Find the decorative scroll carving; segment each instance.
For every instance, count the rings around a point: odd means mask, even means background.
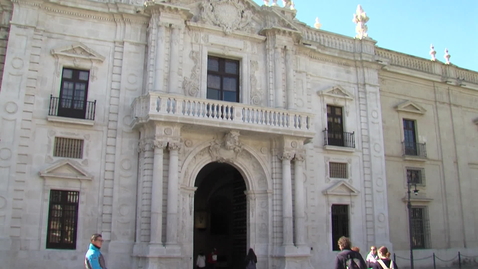
[[[228,34],[236,30],[243,30],[248,28],[251,26],[253,13],[246,8],[244,4],[236,0],[212,0],[205,2],[201,3],[201,21],[209,23],[218,26],[222,28],[224,33]]]
[[[253,60],[250,62],[251,66],[251,88],[252,92],[251,99],[251,104],[256,105],[261,105],[262,103],[261,91],[259,87],[258,86],[257,73],[258,75],[258,61]]]
[[[184,78],[183,83],[183,87],[186,95],[197,97],[199,90],[200,65],[199,62],[199,52],[195,51],[191,51],[189,55],[189,57],[193,60],[194,64],[194,65],[191,72],[191,77],[189,78]]]
[[[215,139],[211,142],[211,144],[209,148],[209,152],[213,160],[220,162],[230,162],[234,161],[237,157],[243,150],[243,144],[239,140],[240,135],[239,131],[231,131],[225,135],[222,141]]]
[[[293,159],[295,155],[293,152],[285,151],[287,152],[283,152],[278,155],[278,158],[281,160],[287,160],[289,161]]]
[[[138,152],[143,152],[152,150],[155,145],[154,146],[153,140],[147,139],[149,140],[143,139],[138,142]]]
[[[181,148],[181,143],[177,142],[170,142],[169,141],[168,146],[169,151],[178,150]]]
[[[163,149],[167,146],[167,142],[163,141],[155,140],[153,142],[154,147],[159,149]]]

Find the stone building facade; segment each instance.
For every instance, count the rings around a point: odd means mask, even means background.
[[[296,10],[277,6],[260,6],[249,0],[180,0],[158,1],[128,0],[1,0],[0,45],[3,53],[0,99],[0,258],[7,268],[71,268],[81,266],[91,233],[100,232],[105,240],[102,250],[110,268],[194,268],[196,254],[218,248],[217,268],[240,268],[247,249],[253,247],[258,257],[258,268],[315,268],[332,266],[338,236],[348,235],[356,246],[387,245],[399,252],[407,252],[407,209],[403,201],[408,170],[421,171],[420,195],[412,199],[414,208],[426,208],[430,223],[423,251],[454,248],[469,251],[476,250],[475,217],[472,198],[477,166],[478,73],[382,49],[362,33],[361,38],[351,38],[312,28],[295,19]],[[426,156],[401,148],[413,128],[415,151],[426,141]]]

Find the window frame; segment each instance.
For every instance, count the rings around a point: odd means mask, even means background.
[[[419,186],[425,186],[426,184],[425,170],[424,168],[416,167],[407,167],[409,166],[405,167],[405,185],[408,181],[408,175],[409,171],[415,171],[419,173],[418,178],[420,179],[416,182],[412,182],[411,184]]]
[[[59,136],[55,136],[53,140],[53,148],[52,155],[53,157],[64,158],[79,159],[83,159],[84,153],[85,144],[85,140],[83,139],[65,137]],[[56,155],[59,152],[64,152],[65,150],[60,151],[59,149],[58,151],[58,144],[67,144],[67,142],[72,142],[75,140],[82,145],[80,147],[80,151],[76,156],[70,155],[72,156],[66,156],[69,154],[64,154],[64,156]],[[59,139],[63,139],[66,140],[62,143],[59,143]],[[71,149],[69,152],[71,153]]]
[[[418,155],[418,139],[417,132],[418,134],[417,125],[417,121],[413,119],[406,118],[402,118],[403,144],[404,142],[405,155],[416,156]],[[407,126],[406,122],[411,124],[411,126]],[[411,138],[414,141],[410,141]],[[409,127],[414,127],[412,128],[407,128]]]
[[[88,91],[91,78],[91,74],[90,70],[84,69],[73,68],[64,66],[62,69],[60,79],[60,85],[58,101],[58,116],[72,118],[85,119],[88,108]],[[71,98],[64,97],[68,91],[66,87],[66,83],[69,83],[73,85],[72,94]],[[80,78],[82,72],[87,72],[88,77],[85,81]],[[69,71],[68,70],[72,72],[72,78],[65,78],[65,71]],[[84,86],[84,90],[77,89],[77,86]],[[83,91],[83,94],[78,95],[79,91]]]
[[[80,192],[78,191],[70,190],[50,189],[49,193],[48,208],[47,228],[46,235],[46,249],[68,249],[75,250],[77,245],[79,208]],[[52,228],[52,224],[54,220],[53,212],[55,212],[51,209],[57,205],[63,205],[63,208],[67,206],[74,206],[74,216],[68,220],[73,220],[74,224],[72,236],[71,241],[73,242],[69,243],[64,242],[66,238],[66,236],[62,234],[60,236],[60,242],[51,242],[51,237],[53,232]],[[65,210],[62,209],[61,213],[61,231],[67,233],[67,231],[62,227],[69,226],[66,224],[67,220],[67,214],[65,214]],[[76,202],[72,203],[67,201],[69,192],[76,194]],[[52,202],[53,194],[55,192],[59,192],[61,201],[57,202]]]
[[[329,168],[329,178],[345,179],[349,179],[349,173],[348,168],[349,170],[348,163],[346,162],[340,162],[334,161],[330,161],[328,162]],[[338,170],[336,169],[332,169],[332,165],[344,165],[345,167],[345,169],[339,169],[345,171],[345,177],[338,177],[334,175],[332,175],[332,170]]]
[[[411,217],[411,226],[412,248],[415,249],[425,249],[429,248],[430,231],[429,224],[428,207],[424,206],[416,206],[412,205],[411,208],[412,212],[409,217]],[[421,233],[420,233],[422,244],[418,245],[416,243],[416,237],[417,237],[416,233],[417,229],[416,225],[417,222],[421,222]],[[422,218],[420,219],[414,218],[415,212],[416,211],[421,211]]]
[[[241,86],[241,60],[237,59],[223,57],[209,54],[211,55],[207,55],[206,66],[206,91],[205,95],[206,99],[213,100],[228,102],[240,103],[241,101],[240,84]],[[235,92],[235,101],[231,101],[225,100],[224,95],[225,92],[233,92],[224,89],[224,78],[233,78],[237,81]],[[218,76],[220,79],[220,85],[218,89],[213,89],[219,91],[219,99],[211,98],[209,96],[209,75],[214,76]],[[237,70],[236,74],[226,72],[226,62],[235,62]],[[210,70],[209,67],[209,61],[213,59],[218,59],[218,71]]]
[[[340,251],[337,242],[339,238],[343,236],[350,237],[351,228],[350,225],[350,205],[346,204],[332,204],[330,208],[331,212],[330,216],[331,220],[331,229],[332,251]],[[345,208],[347,213],[335,214],[334,216],[334,208]],[[343,234],[342,232],[335,230],[341,228],[346,230]],[[334,223],[337,224],[338,225],[334,225]]]

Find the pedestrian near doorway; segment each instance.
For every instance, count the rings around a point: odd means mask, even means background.
[[[253,249],[251,248],[250,248],[247,255],[245,259],[245,269],[256,269],[257,257]]]
[[[207,268],[210,269],[214,269],[216,268],[217,258],[217,249],[215,248],[213,248],[211,252],[207,256]]]
[[[101,253],[100,250],[102,246],[103,241],[102,236],[101,234],[93,234],[90,239],[90,244],[88,249],[85,255],[85,268],[88,269],[107,269],[104,257]]]

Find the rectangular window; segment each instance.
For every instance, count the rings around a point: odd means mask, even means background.
[[[348,177],[347,167],[347,163],[341,163],[333,162],[329,162],[329,176],[332,178],[342,178],[347,179]]]
[[[327,133],[328,145],[339,146],[344,146],[344,133],[342,113],[342,107],[327,105]]]
[[[53,156],[58,157],[73,158],[77,158],[79,159],[83,158],[83,144],[84,140],[78,139],[67,138],[59,137],[55,137],[55,141],[54,145]]]
[[[207,93],[207,99],[211,99],[232,102],[239,102],[239,61],[235,60],[227,59],[211,56],[208,57],[208,62]]]
[[[411,207],[412,237],[412,243],[414,249],[424,249],[428,247],[427,240],[429,236],[428,221],[427,212],[425,207]]]
[[[424,169],[420,168],[407,168],[407,183],[408,181],[412,184],[423,185],[425,184],[424,172]]]
[[[332,205],[332,213],[331,217],[332,221],[332,242],[333,250],[340,250],[337,243],[339,238],[343,236],[350,237],[349,228],[349,205]]]
[[[86,114],[87,110],[87,99],[89,76],[89,71],[73,69],[69,68],[63,68],[60,92],[58,108],[58,116],[85,119]]]
[[[416,124],[415,120],[403,119],[404,140],[404,145],[405,155],[409,155],[414,156],[418,155],[417,143],[416,136]]]
[[[79,192],[73,191],[51,190],[50,195],[48,219],[48,223],[46,248],[59,249],[76,249],[77,226],[79,198]]]

